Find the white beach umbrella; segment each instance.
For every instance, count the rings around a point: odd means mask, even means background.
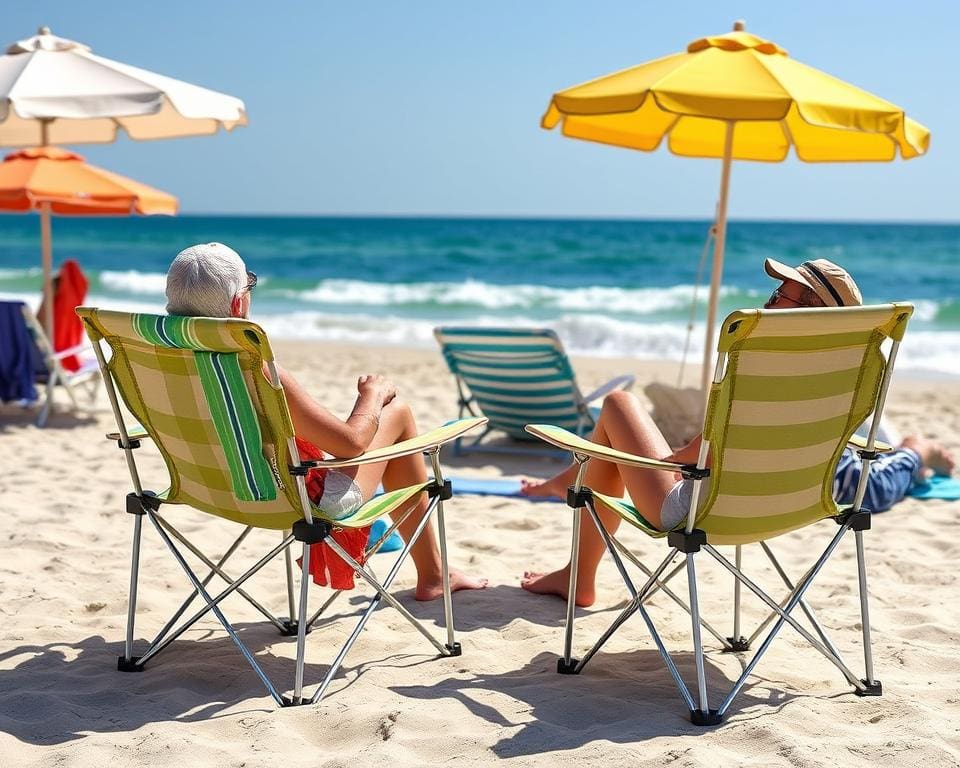
[[[44,26],[35,36],[13,43],[0,59],[0,146],[14,147],[54,144],[111,143],[122,128],[132,139],[143,140],[214,134],[221,126],[227,130],[247,123],[244,103],[237,98],[95,55],[88,46],[54,35]]]
[[[214,134],[222,127],[227,130],[248,123],[244,103],[237,98],[95,55],[87,45],[53,35],[48,27],[41,27],[35,36],[13,43],[0,58],[0,146],[19,147],[113,142],[122,128],[131,139],[147,140]],[[40,205],[43,236],[44,295],[47,307],[52,306],[52,258],[49,231],[50,203]]]

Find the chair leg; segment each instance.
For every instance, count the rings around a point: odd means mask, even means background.
[[[447,632],[447,639],[446,648],[452,655],[457,656],[462,655],[462,648],[455,640],[455,630],[449,573],[448,550],[446,536],[444,511],[442,498],[437,499],[437,515],[438,535],[441,559],[443,590],[444,614]]]
[[[158,533],[183,570],[188,579],[224,628],[238,649],[256,673],[272,697],[281,707],[285,702],[253,656],[240,639],[234,628],[226,618],[215,601],[189,566],[183,556],[174,544],[168,533],[152,514],[150,519]]]
[[[723,652],[744,652],[749,650],[750,646],[749,642],[741,633],[741,583],[739,579],[734,576],[734,603],[733,632],[731,637],[726,638],[728,645],[724,645]],[[742,561],[742,545],[735,545],[735,563],[737,571],[741,571]]]
[[[843,662],[789,614],[803,598],[805,593],[835,549],[847,529],[846,525],[839,529],[824,552],[812,567],[782,608],[751,580],[741,573],[737,573],[732,565],[709,544],[704,545],[706,550],[715,560],[741,580],[743,584],[775,612],[778,618],[765,638],[718,709],[720,717],[724,714],[784,624],[788,623],[813,647],[838,668],[847,680],[858,690],[865,688],[864,684],[847,668]]]
[[[690,610],[698,688],[699,708],[690,712],[691,722],[696,725],[704,726],[717,724],[722,722],[722,717],[717,710],[710,710],[708,698],[703,647],[700,629],[700,620],[695,565],[693,552],[686,552],[686,560]]]
[[[49,372],[48,377],[45,399],[37,418],[36,426],[41,428],[45,425],[51,410],[56,385],[58,377],[55,372]]]
[[[139,658],[133,656],[133,640],[136,609],[142,527],[143,514],[134,514],[134,529],[132,545],[130,583],[129,583],[127,623],[125,640],[124,655],[118,658],[118,671],[137,672],[143,671],[144,665],[138,664]]]
[[[150,645],[151,650],[161,643],[193,601],[197,597],[197,593],[194,589],[184,600],[178,608],[154,638]],[[216,568],[212,568],[201,583],[206,587],[221,568],[237,549],[253,529],[249,525],[227,550],[217,563]],[[175,532],[174,528],[168,525],[168,530]]]
[[[867,579],[865,563],[865,555],[863,543],[863,534],[861,530],[854,530],[857,555],[859,582],[859,587],[865,668],[865,678],[861,681],[866,688],[862,691],[858,688],[854,689],[856,694],[862,696],[882,696],[882,683],[874,678],[868,599]]]
[[[290,703],[298,705],[303,703],[302,695],[305,654],[306,621],[300,620],[306,617],[307,613],[309,584],[311,577],[309,572],[311,544],[304,542],[302,550],[300,593],[299,607],[296,614],[297,620],[297,644],[295,682],[293,699]]]
[[[284,549],[292,544],[293,539],[292,535],[287,537],[272,550],[262,557],[243,574],[233,581],[206,604],[191,616],[185,620],[175,630],[169,626],[165,627],[140,658],[140,665],[144,664],[167,648],[186,631],[211,610],[213,604],[219,605],[226,597],[238,591],[242,584],[251,578],[270,562]]]
[[[563,656],[557,663],[557,672],[561,674],[576,674],[579,661],[572,657],[573,632],[575,611],[576,589],[578,578],[578,568],[580,537],[580,531],[582,516],[582,508],[576,506],[573,511],[573,527],[571,541],[570,572],[569,576]]]
[[[295,603],[294,590],[292,560],[289,546],[284,550],[284,561],[288,605],[287,632],[291,631],[298,620]],[[285,531],[284,536],[289,535],[289,531]]]

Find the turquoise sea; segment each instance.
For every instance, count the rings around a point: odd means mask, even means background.
[[[195,242],[218,240],[233,246],[260,277],[253,314],[272,335],[366,343],[432,346],[431,328],[440,323],[542,325],[556,328],[572,353],[680,359],[684,348],[701,251],[709,224],[705,221],[538,220],[462,218],[314,218],[184,216],[173,218],[54,218],[54,261],[77,258],[91,279],[90,303],[146,311],[162,311],[165,268],[180,249]],[[867,301],[910,300],[918,306],[898,368],[960,375],[960,225],[861,224],[734,221],[730,223],[720,313],[761,304],[774,286],[760,266],[767,255],[792,264],[821,256],[843,264],[857,278]],[[0,298],[22,298],[36,305],[40,287],[38,217],[7,215],[0,217]],[[709,265],[699,292],[689,359],[698,362],[702,348],[702,321],[708,291]]]

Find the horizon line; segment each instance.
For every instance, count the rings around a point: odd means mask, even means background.
[[[411,220],[415,219],[436,220],[546,221],[646,222],[711,223],[713,218],[677,215],[651,216],[536,214],[440,213],[291,213],[269,212],[223,212],[191,211],[177,214],[178,218],[201,217],[238,218],[316,219],[386,219]],[[756,223],[879,225],[950,226],[960,226],[960,219],[875,219],[748,217],[730,217],[727,222]]]

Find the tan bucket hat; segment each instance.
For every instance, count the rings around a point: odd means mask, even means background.
[[[795,269],[771,258],[767,258],[764,265],[766,273],[772,277],[782,280],[792,280],[811,289],[828,307],[845,306],[858,306],[862,304],[862,295],[855,281],[845,269],[826,259],[818,259],[804,262]]]

